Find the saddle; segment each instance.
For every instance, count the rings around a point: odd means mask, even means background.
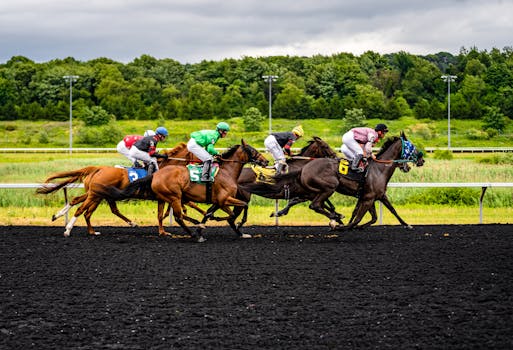
[[[351,169],[351,161],[348,160],[344,158],[339,159],[338,173],[351,180],[357,181],[359,182],[363,182],[367,172],[367,162],[363,161],[360,163],[364,166],[364,171],[362,172],[358,172]]]
[[[146,168],[134,167],[128,167],[119,165],[115,165],[116,168],[126,169],[130,182],[133,182],[137,180],[147,176],[148,173]]]

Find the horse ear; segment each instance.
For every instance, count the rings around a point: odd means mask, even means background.
[[[246,141],[245,143],[244,139],[241,138],[241,143],[245,148],[247,146]]]

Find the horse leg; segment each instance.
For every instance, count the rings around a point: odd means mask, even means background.
[[[180,196],[175,198],[174,197],[170,203],[172,209],[175,220],[179,225],[186,233],[192,237],[195,237],[194,233],[190,229],[184,222],[184,216],[182,210],[182,205]],[[159,204],[159,233],[164,232],[162,225],[162,220],[161,220],[164,203],[161,208]],[[206,240],[202,237],[197,238],[197,242],[203,242]],[[160,205],[160,200],[159,203]]]
[[[401,224],[402,225],[409,229],[412,229],[413,227],[405,222],[398,214],[395,209],[390,202],[386,194],[384,194],[380,200],[385,206],[398,220]]]
[[[370,220],[366,223],[359,226],[354,227],[356,228],[363,229],[370,226],[376,222],[377,220],[377,215],[375,206],[375,202],[373,202],[369,208],[368,211],[369,212],[371,216],[371,220]]]
[[[85,221],[86,221],[88,234],[93,235],[100,235],[100,232],[94,230],[94,229],[91,224],[90,219],[92,215],[97,208],[100,203],[101,203],[102,199],[103,198],[96,197],[92,197],[95,199],[90,201],[86,208],[84,215]]]
[[[76,211],[74,215],[67,224],[65,228],[64,236],[66,237],[70,236],[70,233],[73,227],[79,216],[86,211],[91,204],[92,200],[89,195],[82,205],[76,210]],[[90,224],[90,222],[87,223],[88,227],[88,233],[89,233],[96,234],[95,233]]]
[[[309,206],[310,209],[325,216],[330,219],[329,226],[333,229],[337,227],[337,219],[340,220],[339,215],[341,215],[329,211],[325,209],[325,205],[323,204],[334,192],[334,190],[330,190],[323,193],[317,194],[312,200]]]
[[[60,217],[66,215],[73,206],[85,201],[88,195],[86,192],[85,194],[73,198],[71,202],[67,203],[58,213],[53,215],[52,217],[52,221],[54,221]]]
[[[131,227],[137,227],[137,224],[133,222],[122,214],[121,213],[118,208],[116,202],[111,200],[107,200],[107,202],[109,205],[110,209],[113,214],[117,216],[123,220]]]
[[[164,210],[166,203],[166,202],[158,200],[158,218],[159,234],[160,236],[164,236],[171,235],[170,233],[166,232],[163,226],[163,222],[164,218],[168,216],[170,212],[170,209],[171,205],[168,206],[168,208],[164,214]]]
[[[344,215],[337,212],[335,207],[328,198],[327,200],[322,203],[323,207],[324,208],[330,212],[334,216],[335,220],[338,224],[343,225],[343,224],[342,220],[346,217]]]
[[[275,217],[273,216],[280,217],[286,215],[287,215],[291,207],[292,207],[300,203],[307,201],[307,199],[296,197],[295,197],[291,199],[283,209],[275,213],[276,212],[271,213],[270,217]]]
[[[366,212],[372,209],[370,209],[374,204],[374,199],[364,199],[360,198],[357,203],[354,210],[353,211],[352,217],[346,228],[349,230],[355,228],[362,219]],[[374,215],[375,213],[375,207],[374,209]]]

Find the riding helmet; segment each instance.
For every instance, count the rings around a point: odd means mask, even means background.
[[[216,127],[218,131],[226,131],[226,132],[230,130],[230,129],[229,125],[225,122],[219,122]]]
[[[375,130],[376,131],[388,132],[388,129],[386,125],[381,123],[376,125]]]
[[[158,127],[155,131],[155,132],[157,135],[161,135],[166,137],[168,136],[168,132],[166,128],[164,127]]]
[[[303,137],[304,135],[304,131],[301,125],[297,126],[292,129],[292,133],[296,134],[299,137]]]

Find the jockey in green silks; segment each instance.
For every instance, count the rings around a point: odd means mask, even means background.
[[[190,139],[187,144],[187,149],[203,162],[203,166],[201,180],[203,182],[208,182],[212,181],[210,174],[211,165],[212,165],[213,156],[217,155],[220,153],[213,147],[219,138],[224,138],[230,129],[229,125],[225,122],[221,122],[216,125],[216,130],[203,130],[192,132],[190,136]]]

